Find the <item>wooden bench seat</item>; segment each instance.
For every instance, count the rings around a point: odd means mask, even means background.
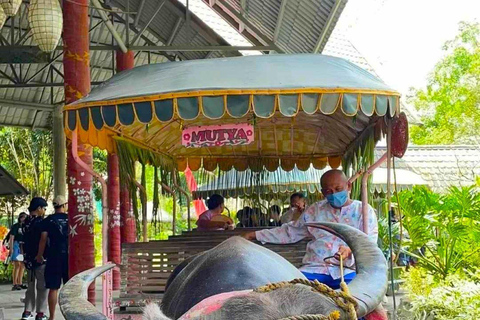
[[[191,256],[213,248],[228,238],[243,233],[235,230],[226,232],[205,232],[205,235],[187,234],[171,237],[167,240],[144,243],[128,243],[122,245],[121,288],[120,298],[116,300],[116,305],[121,307],[142,305],[150,300],[155,301],[160,300],[164,292],[167,281],[176,266]],[[293,244],[283,245],[265,244],[264,246],[280,255],[297,267],[301,266],[308,240],[306,240]]]

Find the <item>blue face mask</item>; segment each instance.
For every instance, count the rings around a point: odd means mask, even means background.
[[[341,208],[348,200],[348,191],[346,190],[344,190],[339,192],[327,195],[326,198],[329,203],[332,207],[339,208]]]

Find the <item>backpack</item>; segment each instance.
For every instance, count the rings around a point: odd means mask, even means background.
[[[48,223],[54,226],[52,229],[48,229],[53,233],[49,235],[47,242],[47,249],[54,247],[54,250],[59,253],[68,253],[68,220],[65,220],[63,224],[59,221],[62,220],[54,215],[47,217],[44,223]],[[51,250],[47,250],[47,254],[48,252]]]
[[[40,224],[43,220],[43,217],[33,216],[29,216],[26,220],[23,228],[24,240],[24,246],[23,244],[24,252],[24,261],[26,269],[32,270],[39,266],[35,259],[37,255],[40,239],[40,235],[39,228]]]

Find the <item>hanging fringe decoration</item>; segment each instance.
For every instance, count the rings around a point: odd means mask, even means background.
[[[159,202],[160,204],[159,197],[159,184],[160,182],[158,176],[158,168],[154,166],[154,176],[153,197],[152,222],[153,226],[157,231],[158,223],[158,216]]]

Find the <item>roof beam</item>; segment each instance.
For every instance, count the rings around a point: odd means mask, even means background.
[[[54,109],[54,105],[38,103],[24,102],[19,101],[11,100],[0,99],[0,107],[18,108],[30,110],[47,111],[53,111]]]
[[[157,9],[150,19],[141,30],[141,31],[137,33],[135,37],[128,45],[135,45],[136,41],[142,36],[145,31],[150,25],[160,11],[163,7],[166,1],[167,0],[162,0],[164,1],[161,1],[157,8]]]
[[[56,56],[46,65],[39,70],[32,76],[27,80],[26,79],[25,83],[29,83],[34,79],[46,69],[50,67],[51,65],[55,63],[58,58],[63,55],[63,52]]]
[[[7,84],[0,84],[0,89],[6,89],[25,88],[33,88],[54,87],[64,87],[64,83],[31,83],[27,84],[20,83],[16,84],[11,84],[13,85]],[[104,82],[91,82],[92,87],[93,86],[102,84]]]
[[[134,27],[137,27],[139,23],[141,16],[143,12],[144,7],[146,0],[142,0],[137,10],[137,13],[135,17],[134,23]]]
[[[282,25],[284,15],[286,6],[287,4],[287,0],[282,0],[280,7],[279,13],[277,19],[275,28],[274,32],[273,41],[276,45],[278,38]]]
[[[33,127],[30,125],[24,124],[26,125],[13,124],[6,122],[0,122],[0,127],[5,127],[22,128],[30,129]],[[49,130],[50,128],[46,126],[38,126],[34,128],[37,130]]]
[[[336,1],[329,15],[320,35],[314,48],[313,53],[320,53],[322,52],[325,45],[325,40],[327,39],[327,35],[333,22],[333,21],[337,15],[337,13],[341,6],[344,2],[344,0],[336,0]]]
[[[136,27],[131,24],[127,24],[125,20],[117,13],[114,12],[111,14],[119,20],[119,23],[123,23],[130,26],[130,29],[137,34],[139,31]],[[157,43],[156,43],[144,35],[141,36],[141,37],[145,42],[146,44],[153,45],[157,45]],[[156,37],[158,41],[160,41],[160,37],[156,34],[155,34],[150,30],[149,29],[149,33]],[[161,54],[171,61],[173,61],[170,55],[166,54]]]
[[[244,24],[246,28],[242,34],[248,38],[251,42],[252,37],[257,40],[254,42],[260,42],[262,45],[273,46],[276,48],[272,50],[282,53],[284,51],[279,48],[266,36],[247,19],[240,13],[235,10],[230,4],[223,0],[216,0],[214,5],[210,7],[213,9],[232,25],[234,28],[239,29],[240,22]],[[208,4],[210,2],[203,0]],[[247,36],[248,33],[251,36]]]
[[[261,46],[239,46],[217,45],[198,46],[192,45],[156,46],[153,45],[149,46],[131,46],[129,49],[133,51],[163,51],[167,52],[178,51],[188,51],[192,52],[203,51],[222,51],[227,52],[243,50],[244,51],[263,51],[276,50],[276,46],[271,45]],[[11,51],[21,51],[36,54],[40,49],[35,46],[0,46],[0,58],[5,54],[13,53]],[[102,45],[94,45],[90,47],[90,51],[110,51],[118,49],[120,46]],[[64,46],[59,46],[54,50],[63,50]]]
[[[104,12],[99,0],[91,0],[91,1],[93,5],[97,10],[102,19],[112,35],[115,39],[116,40],[119,47],[123,53],[126,53],[128,50],[125,45],[122,38],[121,37],[116,30],[112,23],[109,19],[106,13]]]
[[[169,38],[166,43],[167,46],[170,46],[173,42],[180,28],[182,21],[183,20],[179,17],[176,22],[174,27],[169,37]]]
[[[35,113],[34,118],[33,120],[31,129],[34,130],[36,126],[37,121],[40,116],[42,113],[42,111],[40,110],[36,110]]]
[[[241,10],[240,12],[242,16],[246,16],[246,0],[242,0],[240,2],[240,6]],[[244,23],[240,23],[239,26],[239,32],[241,33],[243,32],[245,28],[245,24]]]

